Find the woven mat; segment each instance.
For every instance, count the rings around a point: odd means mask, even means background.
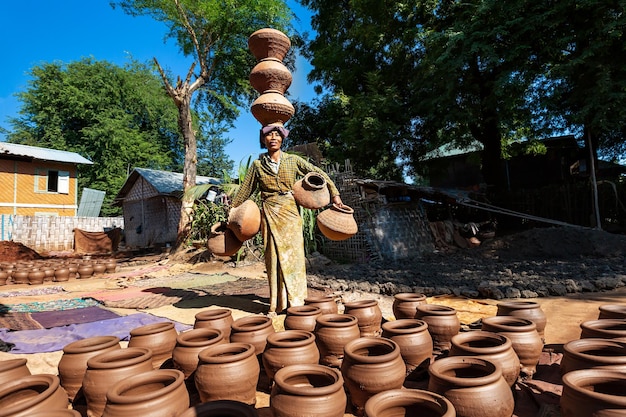
[[[37,302],[14,304],[2,304],[0,307],[0,311],[9,312],[19,312],[28,313],[52,311],[57,311],[96,306],[99,304],[94,300],[79,298],[71,298],[69,299],[61,299],[42,302]]]
[[[11,330],[28,330],[43,329],[43,326],[33,319],[30,313],[18,312],[7,312],[0,314],[0,328]]]
[[[26,290],[6,291],[0,292],[0,297],[17,297],[26,296],[41,295],[54,294],[64,292],[63,287],[59,286],[53,286],[51,287],[43,287]]]
[[[122,299],[105,299],[100,301],[104,306],[112,308],[139,309],[147,309],[156,308],[168,305],[172,305],[182,301],[192,299],[197,297],[201,294],[194,290],[162,288],[156,289],[145,289],[141,295]]]
[[[234,281],[215,284],[207,286],[195,287],[194,290],[199,290],[207,294],[216,296],[227,295],[248,295],[253,294],[262,297],[269,297],[269,287],[267,281],[262,279],[244,278],[240,278]]]
[[[93,307],[79,308],[67,310],[40,312],[31,314],[32,318],[40,324],[44,328],[49,328],[73,324],[88,323],[120,317],[119,315],[111,311],[98,306]]]

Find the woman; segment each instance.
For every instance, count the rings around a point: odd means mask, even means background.
[[[289,307],[303,305],[307,294],[307,290],[304,243],[300,213],[291,191],[295,181],[313,170],[323,176],[326,180],[333,203],[343,206],[338,189],[325,172],[297,155],[283,153],[281,149],[282,143],[289,133],[282,124],[276,123],[262,127],[260,134],[260,146],[267,149],[250,167],[232,203],[233,207],[237,207],[249,198],[258,188],[261,192],[262,208],[262,231],[265,248],[265,261],[270,289],[270,300],[269,315],[273,316]]]

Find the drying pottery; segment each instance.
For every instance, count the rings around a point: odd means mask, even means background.
[[[102,263],[98,262],[95,262],[92,267],[94,272],[94,275],[99,276],[104,274],[106,270],[106,265]]]
[[[65,282],[69,280],[70,278],[70,271],[69,267],[63,267],[55,269],[54,276],[54,281],[57,282]]]
[[[232,329],[230,338],[231,342],[248,343],[252,344],[255,348],[256,355],[262,354],[265,349],[267,341],[267,337],[271,334],[275,332],[271,318],[264,316],[245,316],[234,321],[231,327]]]
[[[562,375],[568,372],[576,370],[610,366],[613,370],[620,370],[626,373],[626,342],[610,339],[587,338],[570,341],[563,346],[563,356],[560,366],[560,371]]]
[[[238,240],[242,242],[252,238],[259,232],[261,224],[261,216],[259,208],[253,200],[248,199],[239,206],[231,208],[229,212],[227,227],[232,230]]]
[[[317,319],[322,313],[321,309],[318,307],[310,305],[306,305],[302,306],[292,306],[287,309],[287,314],[284,321],[284,328],[287,330],[303,330],[311,332],[314,332],[317,323]]]
[[[25,376],[32,375],[27,365],[27,359],[23,358],[19,358],[17,359],[12,359],[0,360],[0,388],[5,383],[19,378]]]
[[[295,109],[289,100],[280,93],[270,91],[262,94],[252,103],[251,110],[253,116],[264,126],[274,123],[285,123],[295,114]]]
[[[432,357],[433,346],[433,342],[428,330],[428,325],[425,321],[416,319],[400,319],[398,320],[386,322],[382,324],[383,331],[382,336],[394,341],[400,348],[401,356],[405,364],[407,379],[415,380],[425,375]]]
[[[14,417],[30,417],[33,413],[67,409],[69,405],[68,397],[64,389],[61,387],[59,378],[55,375],[45,374],[38,374],[20,377],[12,381],[8,381],[0,387],[0,415]]]
[[[295,182],[292,188],[294,198],[300,206],[313,210],[320,209],[330,204],[330,193],[328,189],[327,182],[322,174],[315,172],[309,172],[302,178]]]
[[[560,401],[560,416],[565,417],[614,417],[626,415],[626,379],[626,373],[613,370],[595,368],[593,369],[578,370],[566,373],[562,378],[563,384],[563,389]]]
[[[439,417],[456,417],[456,413],[453,404],[447,399],[441,395],[426,390],[408,389],[398,389],[381,392],[371,397],[365,404],[365,417],[387,417],[416,416]]]
[[[37,412],[32,413],[27,416],[31,417],[81,417],[81,415],[78,411],[71,409],[64,409],[60,410],[48,410]]]
[[[331,207],[319,213],[316,218],[316,222],[323,235],[329,239],[335,241],[340,241],[348,239],[358,232],[358,227],[354,217],[354,211],[351,207],[344,205],[340,207],[334,203]]]
[[[78,277],[80,279],[87,279],[92,277],[94,273],[94,270],[92,264],[91,264],[84,263],[79,265],[77,269]]]
[[[9,273],[3,270],[0,270],[0,285],[6,285],[7,281],[9,278]]]
[[[194,328],[214,328],[222,331],[223,338],[226,342],[230,342],[231,326],[233,322],[232,311],[225,308],[216,308],[202,311],[196,314],[195,317]]]
[[[153,368],[157,369],[166,361],[172,357],[172,352],[176,344],[176,340],[178,335],[173,322],[166,321],[146,325],[138,327],[130,331],[130,338],[128,343],[128,347],[143,347],[151,349],[152,353],[152,360]]]
[[[264,369],[270,381],[273,380],[275,373],[280,369],[290,365],[301,364],[318,364],[320,357],[319,352],[315,343],[315,338],[314,334],[308,331],[300,330],[285,330],[285,331],[270,334],[267,338],[267,344],[262,356],[262,361]]]
[[[425,321],[428,325],[428,330],[433,340],[433,349],[435,353],[445,352],[449,350],[451,346],[451,338],[460,332],[460,322],[455,309],[447,306],[432,304],[422,304],[417,306],[416,314],[416,318]]]
[[[261,60],[267,58],[274,58],[280,61],[284,59],[291,45],[290,39],[281,31],[271,28],[263,28],[251,34],[248,39],[248,45],[249,49],[257,60]]]
[[[226,400],[220,400],[218,401],[213,401],[196,405],[190,408],[177,417],[259,417],[257,410],[252,406],[238,401]]]
[[[288,68],[275,58],[266,58],[259,61],[252,70],[249,76],[250,83],[255,90],[261,93],[272,91],[284,94],[291,84],[292,82],[292,75]]]
[[[395,319],[412,319],[416,318],[417,310],[417,306],[427,303],[426,296],[420,293],[399,293],[394,295],[394,300],[392,305],[392,309]]]
[[[599,312],[598,319],[626,319],[626,305],[616,304],[608,304],[599,306]]]
[[[218,329],[208,328],[199,328],[180,333],[177,337],[176,345],[173,350],[172,355],[173,364],[175,368],[181,370],[187,379],[196,369],[198,364],[198,354],[204,349],[217,344],[226,343],[223,337],[222,331]]]
[[[305,305],[320,307],[322,314],[338,314],[338,306],[333,296],[320,296],[318,297],[307,297],[304,301]]]
[[[497,315],[501,315],[519,317],[528,319],[536,323],[537,331],[542,339],[545,343],[545,338],[544,331],[547,323],[547,319],[545,314],[537,302],[529,301],[507,301],[497,303]]]
[[[45,276],[45,272],[42,270],[36,268],[32,268],[28,274],[28,283],[31,285],[38,285],[43,284]]]
[[[323,314],[317,318],[317,323],[315,331],[316,341],[320,355],[320,363],[324,365],[335,367],[340,367],[344,356],[344,347],[347,343],[360,337],[360,331],[358,325],[358,321],[355,316],[347,314]]]
[[[382,332],[381,324],[382,322],[382,313],[376,300],[359,300],[356,301],[344,303],[344,314],[354,315],[357,319],[361,337],[376,336],[380,336]]]
[[[114,258],[110,258],[105,261],[105,263],[104,263],[106,268],[105,271],[107,274],[115,272],[117,267],[117,260]]]
[[[17,268],[12,272],[12,277],[13,283],[18,284],[27,284],[29,283],[28,278],[29,274],[29,270],[24,268]]]
[[[580,324],[581,330],[581,334],[580,338],[604,338],[609,339],[626,337],[626,319],[600,319],[598,320],[592,320],[584,322]]]
[[[211,253],[217,256],[233,256],[241,248],[242,243],[236,236],[233,231],[228,228],[228,224],[225,222],[218,222],[211,227],[210,235],[207,241],[207,247]]]

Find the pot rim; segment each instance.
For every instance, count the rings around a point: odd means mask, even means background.
[[[430,391],[417,389],[392,389],[374,394],[365,404],[365,414],[373,416],[378,415],[380,411],[391,404],[397,407],[408,406],[421,403],[426,403],[430,405],[429,409],[436,409],[441,417],[456,417],[454,405],[444,396]]]
[[[115,336],[95,336],[93,337],[86,338],[67,344],[63,349],[63,353],[74,354],[80,354],[93,352],[95,350],[106,349],[118,345],[121,350],[120,342],[120,338]]]
[[[356,316],[349,314],[329,313],[331,314],[323,314],[317,317],[316,321],[319,325],[323,325],[325,327],[338,328],[342,328],[354,325],[358,326],[358,320]]]
[[[172,330],[170,329],[175,329],[174,323],[170,321],[164,321],[160,322],[154,323],[135,328],[130,331],[130,337],[137,336],[146,336],[151,335],[162,332]]]
[[[298,316],[306,316],[319,315],[323,313],[320,307],[312,305],[303,305],[301,306],[294,306],[287,308],[287,315]]]
[[[618,361],[626,365],[626,342],[621,341],[614,339],[592,338],[584,338],[570,341],[563,345],[564,354],[569,355],[574,358],[582,359],[589,362],[596,362],[605,363],[608,365],[619,365],[614,362]],[[604,356],[596,354],[586,353],[580,349],[597,351],[601,350],[611,351],[620,350],[624,353],[620,355]]]
[[[114,384],[106,393],[107,400],[114,404],[132,404],[137,402],[137,397],[133,396],[128,396],[123,393],[140,385],[158,382],[167,384],[162,388],[146,392],[142,392],[140,396],[142,401],[155,399],[172,392],[177,389],[180,385],[184,383],[184,375],[182,371],[171,369],[156,369],[131,376]],[[136,383],[141,381],[141,384]]]
[[[351,309],[362,308],[366,308],[378,306],[378,301],[371,299],[366,299],[362,300],[358,300],[344,303],[344,306],[346,310],[347,311]]]
[[[398,344],[391,339],[380,337],[371,337],[363,337],[347,342],[344,347],[344,355],[357,363],[375,364],[388,362],[400,356],[400,349]],[[369,347],[381,347],[389,349],[389,351],[385,353],[377,355],[367,355],[357,352],[361,349],[371,348]]]
[[[274,378],[274,382],[281,389],[288,393],[308,397],[312,396],[329,395],[339,390],[343,389],[344,381],[341,373],[338,369],[318,364],[295,364],[286,366],[276,371]],[[292,385],[287,382],[290,378],[304,373],[327,378],[330,383],[322,386],[316,387]]]
[[[27,364],[27,359],[25,358],[14,358],[16,359],[11,359],[1,360],[0,363],[0,372],[4,372],[19,368]]]
[[[35,374],[18,378],[14,380],[5,382],[0,389],[0,399],[18,390],[27,389],[38,393],[28,398],[20,398],[20,401],[4,407],[2,411],[4,415],[11,415],[25,411],[29,408],[38,404],[54,395],[55,391],[60,388],[60,380],[58,376],[51,374]],[[37,389],[31,389],[38,387],[46,387],[41,390]],[[69,398],[68,403],[69,406]]]
[[[540,309],[540,304],[534,301],[524,301],[521,300],[517,301],[506,301],[497,303],[497,307],[501,307],[511,309],[521,310],[534,309]]]
[[[312,343],[315,343],[315,335],[311,332],[303,330],[287,330],[273,333],[268,335],[266,349],[273,347],[281,348],[284,347],[299,347],[306,346]]]
[[[426,295],[422,293],[417,293],[405,292],[403,293],[397,293],[393,296],[395,300],[402,301],[416,302],[417,301],[426,301]]]
[[[209,327],[204,327],[202,328],[197,328],[182,332],[178,334],[176,342],[177,346],[188,347],[195,347],[210,346],[211,344],[218,343],[224,339],[224,332],[220,329]]]
[[[416,313],[420,313],[424,315],[439,316],[457,315],[457,310],[452,307],[436,304],[421,304],[416,307]]]
[[[428,324],[426,321],[419,319],[399,319],[391,321],[385,322],[381,326],[384,331],[398,335],[413,334],[428,330]]]
[[[441,380],[451,385],[461,387],[468,387],[481,386],[497,382],[502,376],[501,366],[496,362],[489,361],[488,359],[474,356],[461,356],[451,356],[443,358],[433,362],[429,367],[428,371],[431,376]],[[456,369],[462,369],[471,367],[476,366],[481,367],[486,370],[487,374],[479,377],[465,378],[444,374],[444,372]]]
[[[458,349],[462,351],[471,353],[475,355],[484,355],[492,353],[501,353],[513,348],[512,341],[506,336],[499,333],[481,330],[477,330],[475,331],[459,333],[451,337],[451,344]],[[497,344],[490,346],[484,346],[480,347],[470,346],[467,343],[477,340],[486,340],[497,341]]]
[[[236,320],[232,323],[231,327],[234,332],[251,332],[265,329],[273,325],[273,321],[270,317],[258,315],[259,316],[248,316],[242,317]]]
[[[536,324],[532,321],[528,319],[523,318],[514,316],[492,316],[490,317],[486,317],[482,319],[482,323],[487,325],[498,330],[498,332],[505,331],[519,332],[536,330]]]
[[[205,321],[223,319],[228,317],[232,317],[232,310],[225,308],[218,308],[214,309],[209,309],[202,311],[198,313],[194,316],[196,320]]]
[[[587,330],[592,331],[600,331],[608,335],[615,337],[622,337],[626,336],[626,319],[600,319],[596,320],[592,320],[586,321],[580,324],[580,326],[583,331]],[[616,329],[617,326],[620,329]]]
[[[253,344],[238,342],[230,342],[232,343],[219,344],[208,347],[198,353],[199,362],[198,367],[204,364],[225,364],[243,360],[256,355],[256,350]]]
[[[587,385],[599,382],[605,382],[608,380],[612,382],[620,381],[626,388],[626,375],[622,372],[613,370],[597,368],[589,369],[575,370],[567,373],[562,376],[562,380],[563,384],[576,393],[580,395],[591,397],[591,399],[616,404],[622,407],[626,407],[626,397],[622,395],[614,395],[585,389],[579,386],[583,384]]]
[[[152,362],[153,353],[152,349],[141,347],[126,347],[128,348],[118,349],[101,353],[92,357],[87,360],[87,370],[114,369],[136,365],[145,362]]]

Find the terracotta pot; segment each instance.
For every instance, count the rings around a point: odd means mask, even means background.
[[[87,368],[87,363],[90,358],[102,353],[121,349],[119,338],[114,336],[96,336],[69,343],[63,349],[63,353],[58,364],[58,369],[60,381],[62,386],[68,394],[70,401],[73,401],[75,397],[82,385],[83,378]]]
[[[66,393],[60,385],[59,379],[56,375],[42,374],[35,374],[21,377],[7,382],[0,387],[0,415],[14,417],[30,417],[32,413],[39,412],[68,409],[69,404],[68,397]]]
[[[406,375],[407,379],[414,380],[425,376],[432,357],[433,347],[433,342],[428,330],[428,324],[424,321],[416,319],[398,319],[400,320],[390,321],[382,324],[383,331],[382,336],[396,342],[400,348],[400,352],[406,368]]]
[[[410,389],[401,389],[397,390],[390,390],[379,393],[371,397],[365,404],[365,417],[413,416],[444,417],[456,417],[455,409],[452,403],[444,397],[438,394],[424,390]]]
[[[260,93],[263,93],[269,91],[275,91],[279,93],[284,94],[290,86],[292,82],[292,75],[288,68],[281,63],[281,61],[275,58],[266,58],[259,61],[251,71],[249,77],[250,83],[254,89]]]
[[[340,367],[344,356],[344,347],[347,343],[360,337],[360,331],[358,325],[358,321],[355,316],[346,314],[323,314],[318,317],[315,331],[316,341],[320,355],[320,363],[324,365],[335,367]]]
[[[275,377],[275,381],[270,396],[270,407],[273,417],[309,416],[314,417],[344,417],[347,401],[342,374],[336,369],[317,364],[289,365],[277,371]]]
[[[179,415],[178,417],[260,417],[257,411],[254,407],[247,404],[236,401],[228,400],[220,400],[218,401],[213,401],[196,405]]]
[[[261,355],[265,349],[267,341],[267,337],[271,334],[275,332],[271,318],[264,316],[247,316],[235,320],[231,326],[232,330],[230,338],[231,342],[246,343],[250,343],[255,347],[256,355]]]
[[[224,308],[216,308],[202,311],[196,314],[195,317],[194,328],[214,328],[222,331],[223,338],[226,342],[230,342],[231,326],[234,320],[233,319],[231,310]]]
[[[376,300],[360,300],[352,302],[344,303],[344,314],[354,315],[357,319],[361,337],[380,336],[382,332],[382,313]]]
[[[38,285],[43,284],[45,276],[45,272],[42,270],[35,268],[29,272],[28,277],[28,283],[31,285]]]
[[[543,349],[543,343],[536,329],[535,323],[527,319],[510,316],[495,316],[482,319],[482,330],[499,333],[505,336],[511,340],[513,348],[517,354],[521,364],[521,375],[531,378],[534,374]]]
[[[358,227],[353,215],[355,211],[350,207],[345,205],[341,208],[334,203],[331,207],[319,213],[316,218],[316,222],[323,235],[329,239],[335,241],[340,241],[348,239],[358,232]]]
[[[284,328],[287,330],[303,330],[311,332],[314,332],[317,322],[317,318],[323,313],[319,307],[308,305],[302,306],[292,306],[287,309],[287,314],[284,321]]]
[[[96,263],[94,263],[92,267],[94,271],[94,275],[99,276],[104,274],[106,270],[106,265],[102,263],[98,262]]]
[[[254,237],[259,232],[261,224],[261,215],[258,205],[252,200],[248,199],[237,207],[230,208],[227,226],[233,232],[239,241],[243,242]]]
[[[406,369],[400,353],[400,348],[396,343],[389,339],[377,337],[362,337],[346,344],[344,348],[345,356],[341,366],[341,372],[344,378],[346,388],[350,395],[350,400],[358,415],[362,415],[365,404],[368,399],[379,392],[401,388],[405,379]]]
[[[294,115],[295,109],[289,100],[280,93],[270,91],[262,94],[252,103],[251,110],[252,115],[264,126],[272,123],[276,123],[280,122],[284,124]]]
[[[309,172],[302,178],[295,182],[292,188],[294,198],[299,205],[306,208],[314,210],[323,208],[330,204],[331,201],[327,183],[325,177],[316,172]]]
[[[260,372],[260,367],[254,346],[249,343],[235,343],[231,343],[215,345],[200,352],[198,366],[194,376],[195,384],[202,402],[225,400],[239,401],[251,405],[256,404],[256,389]]]
[[[571,341],[567,343],[563,346],[563,355],[560,366],[561,375],[576,370],[610,366],[613,370],[620,370],[626,373],[626,342],[619,341],[614,339],[585,338]]]
[[[152,352],[149,348],[135,347],[129,347],[99,354],[89,359],[87,363],[87,369],[84,376],[82,386],[83,391],[87,404],[87,413],[88,417],[100,417],[104,410],[106,402],[106,393],[114,384],[131,376],[152,370]]]
[[[31,374],[30,370],[27,366],[27,359],[23,358],[16,359],[8,359],[0,361],[0,387],[6,383]]]
[[[445,396],[454,406],[458,417],[509,417],[513,415],[514,407],[514,399],[512,390],[503,378],[500,367],[495,363],[479,357],[461,356],[453,356],[437,360],[430,365],[429,370],[430,376],[428,386],[428,390]]]
[[[55,269],[54,276],[54,281],[57,282],[65,282],[69,280],[70,278],[70,271],[68,267],[63,267]]]
[[[616,304],[608,304],[599,306],[599,310],[598,319],[626,319],[626,305]]]
[[[428,304],[417,305],[416,318],[425,321],[428,325],[428,330],[433,340],[433,348],[435,353],[439,353],[450,350],[451,345],[451,338],[460,332],[460,322],[455,309],[444,305]]]
[[[64,409],[62,410],[49,410],[37,412],[27,415],[30,417],[81,417],[81,415],[78,411],[71,409]]]
[[[29,270],[24,268],[16,268],[13,273],[12,276],[13,282],[16,284],[28,284],[29,282],[28,280]]]
[[[537,327],[537,331],[545,344],[545,337],[544,333],[547,322],[547,319],[545,314],[537,302],[529,301],[507,301],[497,303],[497,315],[501,315],[519,317],[528,319],[534,322]]]
[[[423,304],[427,304],[426,295],[419,293],[399,293],[394,295],[394,300],[392,305],[392,309],[395,319],[412,319],[416,318],[417,310],[417,306]]]
[[[105,271],[107,274],[116,272],[117,266],[117,261],[115,258],[111,258],[107,260],[104,262],[106,268]]]
[[[87,279],[92,277],[94,273],[94,270],[92,264],[79,264],[77,271],[79,280],[80,279]]]
[[[218,222],[211,227],[211,232],[207,242],[207,247],[211,253],[217,256],[233,256],[241,248],[242,243],[236,236],[233,231],[229,229],[226,222]]]
[[[173,322],[165,321],[141,326],[130,331],[130,337],[128,347],[144,347],[152,350],[152,360],[153,368],[157,369],[166,361],[172,357],[172,352],[176,344],[176,340],[178,335]]]
[[[267,58],[274,58],[280,61],[282,61],[286,55],[291,45],[290,39],[282,32],[278,30],[270,28],[263,28],[252,33],[248,39],[248,47],[257,60],[261,60]]]
[[[42,269],[44,273],[44,282],[49,281],[53,281],[55,274],[55,268],[49,265]]]
[[[320,355],[315,342],[315,338],[314,334],[308,331],[300,330],[286,330],[286,331],[270,334],[267,338],[267,344],[262,356],[262,361],[264,369],[270,381],[273,380],[275,373],[280,369],[286,366],[297,364],[319,364]]]
[[[320,307],[322,314],[338,314],[338,305],[333,296],[321,296],[317,297],[307,297],[304,301],[305,305]]]
[[[500,366],[503,377],[509,386],[513,386],[519,377],[521,366],[518,356],[513,348],[511,340],[504,335],[492,332],[482,331],[472,331],[460,333],[452,337],[451,344],[450,356],[475,356],[483,358],[496,363]]]
[[[598,320],[592,320],[584,322],[580,324],[581,330],[580,338],[603,338],[607,339],[622,338],[626,337],[626,319],[600,319]]]
[[[626,373],[613,370],[595,368],[569,372],[562,377],[563,389],[560,401],[560,417],[609,417],[626,415],[626,379]]]
[[[3,270],[0,270],[0,285],[6,285],[7,281],[9,278],[9,273]]]
[[[177,342],[172,354],[173,363],[176,369],[181,370],[187,379],[196,369],[199,361],[198,354],[204,349],[217,344],[227,343],[223,338],[222,330],[210,328],[201,328],[199,329],[193,329],[179,334],[177,338]]]
[[[107,391],[107,401],[102,417],[126,417],[130,416],[153,417],[176,416],[188,409],[190,405],[189,396],[184,383],[184,375],[179,370],[165,369],[159,369],[137,374],[116,383]]]

